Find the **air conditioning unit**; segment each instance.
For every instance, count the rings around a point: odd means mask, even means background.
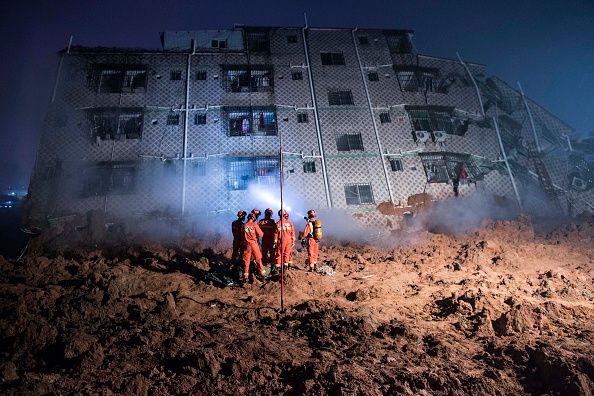
[[[433,131],[433,138],[434,142],[438,143],[442,143],[445,142],[447,136],[446,135],[445,131]]]
[[[430,137],[430,133],[427,131],[415,131],[414,135],[415,139],[416,142],[420,142],[424,143],[428,141]]]
[[[571,185],[574,189],[581,191],[585,191],[587,188],[587,182],[584,180],[578,177],[576,177],[574,176],[572,180]]]

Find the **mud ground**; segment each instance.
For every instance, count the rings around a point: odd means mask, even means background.
[[[593,395],[594,388],[594,224],[591,220],[562,225],[549,233],[536,232],[528,219],[486,223],[477,231],[463,237],[425,231],[393,236],[393,245],[384,248],[323,242],[320,254],[321,263],[335,268],[334,277],[303,271],[304,251],[296,254],[297,267],[286,272],[285,312],[280,312],[280,285],[277,277],[264,282],[256,280],[244,287],[225,287],[208,279],[208,273],[233,274],[227,241],[200,241],[188,236],[165,244],[127,237],[125,243],[106,242],[90,248],[76,245],[35,248],[21,263],[0,258],[0,392],[4,394],[183,394],[492,395]]]

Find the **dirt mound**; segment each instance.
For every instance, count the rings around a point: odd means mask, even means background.
[[[594,227],[588,222],[566,225],[544,235],[535,232],[528,218],[513,221],[489,222],[465,238],[422,232],[408,236],[421,242],[404,246],[396,240],[391,247],[321,245],[320,264],[334,268],[334,277],[304,271],[305,252],[296,252],[295,267],[286,272],[285,312],[279,312],[279,276],[263,282],[256,280],[242,288],[234,285],[238,270],[230,263],[228,247],[217,236],[210,244],[187,237],[168,244],[129,241],[127,245],[109,244],[92,248],[72,247],[47,250],[38,249],[21,263],[0,259],[0,391],[7,394],[77,393],[98,394],[246,394],[504,394],[590,395],[594,390],[594,271]]]

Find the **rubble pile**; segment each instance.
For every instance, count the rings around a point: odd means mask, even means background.
[[[285,312],[280,312],[280,283],[274,278],[263,282],[256,280],[242,288],[219,281],[221,273],[233,279],[229,245],[219,240],[214,246],[188,237],[165,243],[126,238],[127,244],[105,242],[92,247],[73,245],[33,250],[21,263],[0,258],[0,391],[4,394],[82,393],[87,394],[247,394],[432,394],[436,395],[507,394],[591,395],[594,391],[594,223],[586,221],[562,226],[546,234],[536,233],[527,218],[511,221],[486,222],[481,228],[464,237],[422,231],[402,239],[395,234],[392,247],[321,244],[320,263],[333,269],[331,277],[305,271],[302,265],[286,272]],[[296,263],[304,263],[306,252],[296,252]]]

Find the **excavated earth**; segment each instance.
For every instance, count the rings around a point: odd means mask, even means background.
[[[187,237],[168,243],[147,242],[128,235],[126,244],[104,243],[91,248],[65,244],[35,249],[20,263],[0,258],[0,393],[5,394],[272,394],[545,395],[591,395],[594,391],[594,226],[592,219],[559,226],[549,233],[536,232],[528,218],[487,223],[469,235],[457,236],[427,231],[393,235],[389,247],[322,242],[321,262],[336,269],[332,277],[294,268],[286,273],[285,312],[280,312],[280,284],[277,277],[264,282],[256,280],[244,287],[224,286],[209,279],[211,273],[232,273],[227,242],[219,239],[208,243]],[[304,263],[304,252],[296,253],[296,262]]]

